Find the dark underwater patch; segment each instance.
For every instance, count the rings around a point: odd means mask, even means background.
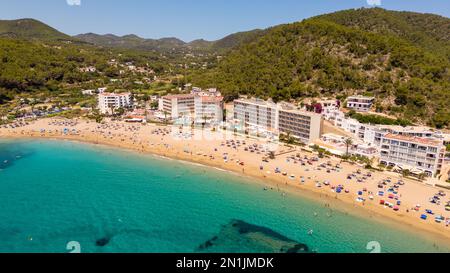
[[[110,237],[104,237],[99,239],[96,242],[96,246],[103,247],[107,245],[107,243],[108,245],[111,239]]]
[[[306,244],[302,244],[291,239],[269,228],[248,223],[241,220],[232,220],[231,222],[223,226],[219,233],[203,243],[197,248],[197,251],[202,252],[218,252],[227,251],[236,252],[241,251],[246,252],[250,250],[255,252],[272,253],[307,253],[311,252]]]

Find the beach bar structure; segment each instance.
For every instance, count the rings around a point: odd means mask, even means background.
[[[443,166],[446,149],[441,140],[394,134],[388,133],[382,137],[380,156],[380,162],[388,166],[409,170],[413,173],[418,173],[422,172],[431,177],[440,174]]]

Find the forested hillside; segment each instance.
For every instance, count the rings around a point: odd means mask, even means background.
[[[266,32],[258,29],[256,30],[234,33],[216,41],[209,41],[202,39],[195,40],[188,43],[176,38],[146,39],[133,35],[118,36],[110,34],[102,35],[91,33],[77,35],[74,38],[94,45],[106,47],[127,49],[148,50],[163,52],[172,51],[182,51],[195,50],[200,52],[221,54],[242,44],[250,42],[255,40]]]
[[[378,9],[361,9],[339,12],[269,29],[266,34],[255,41],[243,45],[229,54],[216,68],[208,72],[194,73],[191,78],[194,84],[202,86],[218,86],[230,98],[243,94],[278,100],[287,100],[307,97],[330,96],[345,97],[352,94],[368,94],[377,96],[377,111],[389,113],[416,122],[423,122],[440,127],[448,126],[450,121],[450,85],[448,41],[448,33],[445,29],[450,19],[426,14],[392,12]],[[433,33],[418,22],[439,22],[430,24],[429,28],[440,27]],[[416,21],[403,28],[403,22]],[[369,15],[379,12],[384,16]],[[389,23],[379,23],[387,18]],[[422,38],[414,40],[416,36]]]
[[[132,62],[136,65],[147,66],[156,71],[162,71],[166,65],[160,57],[151,53],[104,50],[96,47],[75,45],[67,44],[59,45],[13,39],[0,38],[0,91],[1,103],[17,94],[25,92],[31,93],[35,91],[54,91],[62,87],[62,85],[69,85],[101,79],[107,80],[111,78],[119,77],[119,72],[120,68],[108,64],[108,60],[115,59],[121,62]],[[82,72],[82,68],[93,67],[97,70],[91,73]]]
[[[415,122],[440,127],[449,127],[450,120],[450,19],[436,15],[389,11],[377,8],[342,11],[319,16],[299,22],[277,26],[264,30],[256,30],[232,34],[217,41],[196,40],[188,44],[176,38],[144,39],[134,35],[122,36],[89,34],[70,37],[38,21],[31,19],[0,21],[0,104],[22,92],[32,92],[38,90],[53,91],[63,86],[89,82],[100,79],[106,81],[120,76],[120,69],[107,63],[112,59],[117,59],[122,65],[128,62],[160,72],[166,72],[176,79],[179,86],[189,82],[202,87],[218,87],[230,99],[242,94],[277,100],[287,100],[326,96],[345,99],[349,95],[357,94],[374,95],[376,99],[376,110]],[[82,68],[90,66],[97,68],[94,73],[82,72]],[[186,80],[179,75],[188,75]],[[131,76],[130,81],[137,81]]]
[[[18,20],[0,20],[0,37],[7,38],[13,38],[33,40],[75,40],[68,35],[64,34],[49,26],[39,21],[32,19],[20,19]]]
[[[404,39],[418,46],[426,49],[434,53],[446,54],[450,59],[449,51],[450,53],[450,20],[444,17],[432,14],[423,14],[411,12],[406,12],[390,11],[379,8],[372,8],[359,10],[356,17],[353,10],[342,11],[317,17],[315,18],[328,20],[342,25],[376,33],[394,35]]]

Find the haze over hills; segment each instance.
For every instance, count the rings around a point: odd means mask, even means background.
[[[91,33],[75,35],[74,38],[78,39],[83,41],[97,46],[110,47],[130,49],[143,50],[153,50],[157,51],[162,50],[170,50],[174,48],[178,49],[179,48],[184,46],[186,43],[176,38],[149,39],[145,39],[133,34],[122,36],[118,36],[111,34],[102,35]]]
[[[85,52],[87,46],[92,53],[107,48],[132,50],[135,57],[148,51],[169,55],[174,51],[184,53],[195,51],[224,55],[221,61],[211,58],[213,64],[204,69],[192,70],[181,73],[189,75],[187,80],[200,87],[218,87],[230,99],[242,94],[277,100],[301,99],[307,97],[330,96],[344,97],[354,94],[374,95],[377,99],[377,111],[418,122],[441,127],[450,126],[450,19],[432,14],[390,11],[378,8],[364,9],[342,11],[318,16],[295,23],[276,26],[263,30],[256,30],[232,34],[217,41],[196,40],[188,43],[176,38],[146,39],[131,34],[121,37],[114,35],[83,34],[71,37],[33,19],[0,22],[0,54],[4,61],[0,63],[0,93],[2,88],[10,93],[26,91],[30,86],[40,89],[66,82],[82,82],[86,78],[77,72],[76,67],[86,65],[98,66],[100,71],[105,68],[107,57],[98,58]],[[84,44],[52,55],[54,50],[41,45],[36,45],[36,41],[63,41],[70,39]],[[33,47],[39,47],[41,54],[53,56],[55,60],[49,62],[31,53]],[[68,59],[72,65],[56,66],[50,70],[45,68],[56,63],[64,64]],[[165,62],[154,55],[146,62]],[[25,51],[28,60],[20,58]],[[107,74],[115,75],[110,70]],[[176,58],[184,56],[178,54]]]
[[[249,42],[263,35],[265,31],[257,29],[251,31],[241,32],[229,35],[217,41],[209,41],[202,39],[195,40],[188,43],[176,38],[146,39],[133,35],[118,36],[110,34],[102,35],[91,33],[77,35],[73,37],[75,38],[98,46],[124,48],[127,49],[152,50],[157,50],[190,49],[204,51],[222,52],[233,48],[243,43]]]
[[[83,42],[98,46],[115,48],[141,50],[146,51],[160,51],[164,52],[172,50],[192,50],[216,52],[222,53],[243,43],[249,42],[263,35],[265,31],[259,29],[232,34],[216,41],[207,41],[203,39],[195,40],[191,42],[186,42],[174,37],[170,37],[158,39],[148,39],[142,38],[134,34],[119,36],[112,34],[107,34],[103,35],[92,33],[80,34],[72,37],[59,31],[44,23],[34,19],[19,19],[17,20],[0,20],[0,37],[29,40],[42,41],[62,41]]]

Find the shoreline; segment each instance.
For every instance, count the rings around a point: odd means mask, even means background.
[[[28,133],[20,132],[21,128],[19,128],[19,132],[5,133],[0,128],[0,139],[30,139],[65,140],[104,146],[106,149],[110,147],[119,149],[157,157],[167,160],[174,160],[204,168],[212,168],[218,171],[223,171],[243,178],[250,183],[264,187],[268,187],[290,195],[297,196],[311,200],[323,205],[327,204],[332,204],[332,209],[344,213],[372,220],[414,233],[419,234],[433,242],[438,241],[450,246],[450,235],[449,228],[432,222],[420,222],[419,215],[413,212],[400,212],[394,213],[390,210],[380,206],[376,200],[371,202],[357,203],[353,194],[347,195],[338,195],[329,191],[325,191],[324,188],[317,188],[309,183],[302,185],[290,183],[291,182],[288,177],[269,175],[246,164],[244,168],[236,164],[221,164],[216,160],[212,160],[204,156],[191,154],[180,152],[180,150],[157,147],[145,147],[139,143],[131,143],[128,141],[118,141],[114,138],[109,139],[101,138],[97,135],[72,135],[44,134],[29,132]],[[156,126],[153,128],[166,128],[162,126]],[[426,187],[425,183],[422,187]]]

